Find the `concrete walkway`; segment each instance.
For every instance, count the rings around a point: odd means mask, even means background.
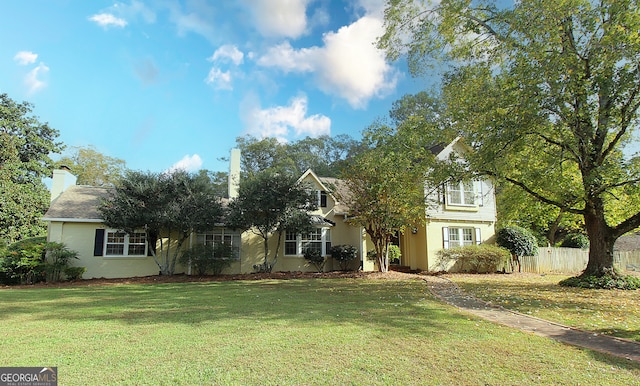
[[[509,310],[489,304],[465,293],[453,282],[445,278],[430,276],[424,279],[432,293],[441,300],[465,311],[487,320],[541,336],[551,338],[572,345],[589,349],[640,362],[640,343],[633,341],[584,331]]]

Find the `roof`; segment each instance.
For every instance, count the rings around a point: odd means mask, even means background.
[[[345,181],[341,179],[330,177],[318,177],[322,184],[326,186],[332,193],[335,198],[336,202],[334,207],[334,211],[338,214],[344,214],[349,212],[349,207],[344,203],[349,200],[350,196],[351,196],[350,191]]]
[[[68,188],[57,198],[51,203],[50,207],[42,219],[48,221],[72,220],[85,221],[102,221],[98,212],[98,208],[102,200],[108,196],[110,190],[109,188],[89,186],[79,186],[73,185]]]

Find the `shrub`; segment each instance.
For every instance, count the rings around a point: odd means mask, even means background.
[[[483,245],[473,245],[448,249],[438,250],[439,264],[442,270],[445,270],[453,265],[456,271],[462,272],[479,273],[483,273],[496,272],[499,268],[504,266],[511,256],[508,250],[497,246],[481,244]]]
[[[52,242],[45,245],[45,262],[44,267],[46,274],[46,281],[55,282],[61,281],[63,274],[68,267],[69,261],[72,259],[78,259],[78,252],[71,250],[61,243]]]
[[[322,272],[326,261],[324,256],[321,255],[321,251],[316,249],[308,248],[304,250],[303,255],[305,259],[315,266],[318,272]]]
[[[589,248],[590,243],[588,238],[586,235],[579,233],[570,234],[565,237],[562,242],[560,246],[568,248],[578,248],[585,249]]]
[[[531,232],[524,228],[517,226],[508,226],[501,229],[497,232],[496,239],[497,245],[506,249],[510,252],[512,256],[511,265],[513,270],[514,262],[518,267],[518,271],[520,271],[520,257],[525,256],[533,256],[537,254],[537,243],[536,239]]]
[[[78,280],[82,278],[82,276],[86,270],[86,268],[84,267],[70,266],[72,267],[66,267],[64,270],[65,275],[67,280],[72,281]]]
[[[388,253],[389,263],[392,264],[398,264],[400,263],[401,253],[400,247],[397,245],[391,244],[393,245],[389,245],[388,249]]]
[[[228,243],[217,243],[210,245],[198,244],[183,252],[180,258],[181,264],[186,265],[191,264],[191,266],[198,275],[205,275],[208,273],[215,275],[220,275],[224,269],[230,266],[234,256],[233,248]]]
[[[332,246],[330,252],[333,259],[339,262],[340,269],[344,271],[348,270],[351,263],[357,256],[357,250],[354,246],[350,245],[335,245],[337,246]]]
[[[591,276],[583,276],[571,277],[563,280],[558,284],[562,286],[573,287],[592,289],[609,289],[632,290],[640,289],[640,277],[630,276],[619,276],[615,277],[611,275],[605,275],[601,277]]]
[[[21,240],[10,245],[5,249],[4,256],[0,261],[0,279],[5,284],[31,284],[45,280],[45,259],[46,237],[34,237]]]

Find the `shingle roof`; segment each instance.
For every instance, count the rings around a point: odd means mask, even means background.
[[[328,177],[318,177],[323,184],[327,187],[338,201],[335,206],[334,209],[336,213],[349,213],[349,208],[345,203],[350,197],[350,191],[344,180],[336,178]]]
[[[97,209],[100,204],[102,199],[108,196],[110,189],[108,188],[88,186],[77,186],[73,185],[67,189],[57,198],[52,202],[49,209],[42,218],[46,221],[58,219],[98,220],[100,220],[100,216]]]

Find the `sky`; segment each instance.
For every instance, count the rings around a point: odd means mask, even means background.
[[[377,119],[387,117],[393,102],[404,95],[429,88],[433,78],[411,78],[405,62],[389,62],[375,46],[376,39],[383,31],[384,0],[126,0],[122,1],[82,0],[2,0],[0,4],[0,91],[17,102],[28,101],[34,105],[33,114],[60,132],[60,139],[67,147],[92,146],[105,155],[125,160],[129,169],[159,172],[172,169],[226,171],[228,167],[221,157],[228,157],[237,137],[249,135],[259,138],[271,137],[290,142],[311,136],[347,134],[358,140],[363,130]]]

